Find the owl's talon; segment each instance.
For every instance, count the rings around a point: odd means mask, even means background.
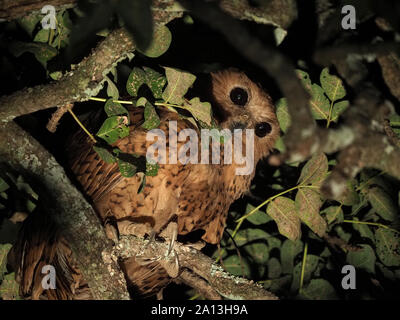
[[[108,239],[112,240],[115,243],[113,244],[118,244],[119,240],[119,235],[117,227],[110,222],[111,221],[106,221],[104,226],[106,235]]]

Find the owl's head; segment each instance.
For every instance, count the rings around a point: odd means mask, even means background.
[[[231,130],[238,129],[254,129],[254,135],[255,159],[258,160],[267,155],[273,147],[279,135],[280,129],[278,121],[275,112],[275,108],[269,95],[263,89],[253,82],[243,73],[232,69],[218,72],[212,74],[212,93],[214,101],[213,107],[214,115],[221,128],[226,128]]]

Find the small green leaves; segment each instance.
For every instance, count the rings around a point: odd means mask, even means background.
[[[183,96],[187,93],[188,89],[192,86],[196,78],[195,76],[185,71],[168,67],[164,67],[166,74],[168,84],[162,95],[163,100],[168,103],[176,104],[181,105],[184,101]]]
[[[109,77],[105,76],[105,78],[107,82],[107,94],[110,98],[111,97],[116,100],[119,98],[119,93],[118,89],[111,79]]]
[[[156,176],[158,172],[159,167],[158,163],[154,163],[146,162],[146,176]]]
[[[332,102],[334,102],[345,97],[346,93],[342,80],[336,76],[329,74],[329,70],[328,68],[324,68],[321,73],[320,76],[320,80],[323,90],[324,88],[325,93]]]
[[[368,190],[368,199],[372,206],[375,210],[377,214],[387,221],[394,221],[398,216],[398,212],[396,206],[394,202],[391,198],[384,190],[379,187],[373,187]]]
[[[152,93],[155,99],[160,99],[162,96],[162,91],[167,81],[165,76],[164,76],[152,69],[147,67],[143,67],[143,70],[135,66],[129,76],[126,86],[128,93],[132,96],[137,97],[139,88],[144,84],[148,86]]]
[[[325,234],[327,227],[325,220],[320,216],[319,212],[322,202],[319,193],[309,188],[300,188],[297,193],[295,202],[298,215],[303,222],[312,230],[321,237]]]
[[[147,85],[150,89],[155,99],[161,99],[162,97],[162,92],[165,85],[167,81],[166,77],[160,73],[152,69],[147,67],[143,67],[146,77],[146,83]]]
[[[105,104],[104,109],[108,117],[116,116],[121,115],[127,115],[129,118],[129,113],[127,109],[123,107],[120,103],[112,101],[114,100],[112,99],[108,99]]]
[[[150,130],[158,127],[160,123],[160,119],[153,105],[147,101],[145,105],[144,114],[145,121],[144,122],[141,126],[147,130]]]
[[[324,92],[322,88],[316,84],[313,84],[311,88],[312,88],[311,92],[312,98],[310,102],[311,108],[312,113],[315,119],[319,120],[324,119],[328,119],[329,116],[330,104],[329,100],[325,97]]]
[[[260,210],[258,210],[254,212],[254,213],[247,217],[247,220],[253,224],[255,225],[259,225],[264,224],[272,220],[267,214]],[[250,204],[248,204],[246,208],[246,212],[251,212],[255,207]]]
[[[37,14],[30,14],[21,18],[17,19],[17,23],[32,37],[33,32],[38,22],[42,19],[41,15]]]
[[[251,274],[251,270],[249,265],[245,259],[240,259],[240,257],[236,255],[232,255],[225,259],[224,260],[224,266],[227,271],[232,274],[238,276],[248,276]]]
[[[294,201],[288,198],[282,196],[278,197],[269,204],[267,208],[267,214],[271,216],[274,219],[278,226],[279,232],[284,235],[288,238],[294,241],[300,238],[301,233],[300,226],[300,221],[297,215],[295,203]]]
[[[310,184],[313,185],[320,185],[325,178],[328,172],[328,161],[326,156],[324,153],[320,153],[314,155],[305,165],[302,170],[298,182],[299,184],[306,185]]]
[[[31,43],[17,42],[13,42],[9,47],[12,54],[14,54],[17,58],[21,55],[26,52],[30,52],[34,54],[37,60],[42,64],[45,69],[47,65],[47,62],[57,55],[58,51],[54,48],[45,43]]]
[[[287,99],[285,98],[281,98],[276,104],[276,113],[280,126],[281,130],[285,133],[286,133],[288,128],[290,127],[291,121],[290,115],[288,109],[287,103]]]
[[[128,178],[134,176],[136,172],[137,168],[136,166],[131,163],[130,162],[119,159],[117,161],[119,169],[120,172],[122,176]]]
[[[238,246],[241,246],[247,243],[258,240],[264,240],[269,238],[270,236],[268,233],[261,229],[255,228],[249,228],[247,229],[243,229],[238,231],[235,238],[235,241]]]
[[[154,31],[154,34],[152,40],[150,44],[146,49],[142,50],[138,47],[138,51],[151,58],[156,58],[160,56],[165,53],[168,49],[171,43],[172,37],[172,35],[168,27],[164,25],[162,25]]]
[[[8,253],[12,247],[12,246],[13,245],[5,243],[7,244],[0,244],[0,284],[2,280],[5,272],[6,272],[7,258]]]
[[[212,125],[211,110],[211,104],[208,102],[201,102],[199,98],[197,97],[196,97],[187,102],[186,106],[185,104],[185,109],[187,109],[193,116],[196,120],[206,124],[207,126],[211,126]]]
[[[374,251],[371,246],[364,244],[362,244],[360,250],[353,251],[349,251],[346,258],[346,261],[358,269],[362,269],[370,273],[375,273],[375,267],[376,257]]]
[[[341,206],[330,206],[322,211],[321,214],[324,214],[329,225],[336,223],[342,223],[344,218],[343,211]]]
[[[15,279],[15,273],[11,273],[6,275],[0,285],[0,298],[4,300],[19,300],[20,298],[18,293],[19,291],[19,286]]]
[[[107,118],[97,133],[97,136],[101,138],[107,142],[107,143],[111,144],[115,143],[118,139],[123,138],[129,135],[129,127],[127,126],[129,121],[127,116],[114,116]]]
[[[385,266],[400,266],[400,238],[399,234],[393,231],[381,228],[378,228],[375,233],[376,241],[376,252],[379,258]]]
[[[146,73],[141,69],[135,66],[129,76],[126,86],[127,91],[130,95],[135,97],[138,95],[138,91],[141,86],[146,83]]]
[[[324,68],[320,75],[321,86],[315,83],[313,84],[307,72],[300,70],[296,70],[297,74],[306,90],[310,93],[311,97],[310,102],[310,106],[313,117],[317,120],[326,120],[328,128],[330,123],[338,120],[339,116],[349,105],[349,101],[345,100],[339,101],[347,95],[342,81],[339,77],[329,74],[329,68]]]
[[[333,300],[337,299],[337,296],[333,287],[329,282],[324,279],[312,279],[308,285],[304,288],[303,289],[301,293],[301,297],[311,300]]]
[[[303,244],[300,240],[294,241],[288,239],[287,238],[282,245],[280,253],[280,257],[282,266],[282,272],[285,274],[290,274],[293,272],[295,259],[298,254],[303,251]]]

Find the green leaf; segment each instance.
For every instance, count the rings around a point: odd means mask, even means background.
[[[286,133],[291,124],[291,120],[287,104],[287,99],[285,98],[281,98],[276,104],[276,115],[278,119],[280,126],[281,130],[285,133]]]
[[[0,298],[4,300],[19,300],[20,298],[18,293],[19,291],[19,286],[17,282],[15,280],[15,275],[14,273],[10,273],[3,278],[3,280],[0,285]]]
[[[147,85],[150,89],[155,99],[161,99],[162,97],[162,92],[164,87],[167,82],[166,77],[160,73],[152,69],[147,67],[143,67],[144,70],[146,75],[146,79],[145,81]]]
[[[163,101],[171,103],[181,105],[184,101],[183,96],[187,93],[188,89],[192,86],[196,78],[197,77],[185,71],[168,67],[164,67],[168,83],[162,95]]]
[[[264,224],[272,220],[273,219],[264,212],[260,210],[257,210],[251,215],[247,218],[248,221],[255,225],[259,225]],[[250,212],[251,211],[255,208],[253,205],[247,203],[246,212]]]
[[[325,234],[327,227],[326,223],[319,213],[319,210],[322,204],[322,202],[319,194],[313,190],[309,188],[300,188],[297,193],[295,202],[299,218],[312,230],[321,237]]]
[[[158,163],[154,163],[146,162],[146,176],[156,176],[158,172],[159,167]]]
[[[350,180],[346,182],[346,187],[342,194],[338,198],[334,199],[336,200],[344,205],[349,206],[355,205],[359,203],[360,202],[360,198],[358,193],[357,193],[355,184],[355,180]]]
[[[57,55],[58,53],[57,49],[54,48],[45,43],[40,43],[34,42],[30,43],[18,42],[13,42],[9,47],[11,53],[17,57],[21,55],[26,52],[30,52],[34,54],[36,59],[41,63],[45,69],[47,65],[47,62]]]
[[[394,221],[398,216],[398,210],[393,200],[384,190],[379,187],[373,187],[368,190],[368,199],[374,209],[379,216],[388,221]]]
[[[268,269],[268,279],[278,279],[282,272],[282,268],[280,263],[278,259],[274,257],[273,257],[268,261],[267,265]]]
[[[338,77],[334,75],[329,74],[329,70],[328,68],[324,68],[321,73],[320,78],[321,85],[329,99],[334,102],[345,97],[346,93],[342,80]]]
[[[56,71],[49,74],[49,75],[52,79],[57,81],[61,79],[62,77],[62,72],[60,71]]]
[[[309,285],[304,288],[303,289],[301,295],[303,297],[306,299],[313,300],[334,300],[338,299],[337,295],[334,288],[333,287],[327,280],[321,279],[312,279],[309,284]]]
[[[0,244],[0,284],[3,277],[3,276],[6,271],[7,261],[7,257],[8,253],[12,247],[12,244],[11,244],[5,243],[7,244]]]
[[[307,185],[309,184],[318,186],[322,183],[327,175],[328,171],[328,161],[326,155],[323,153],[319,153],[314,155],[311,159],[309,159],[305,165],[302,170],[299,178],[298,183],[303,185]]]
[[[199,98],[197,97],[192,99],[186,104],[185,105],[185,109],[189,111],[197,121],[200,121],[204,123],[208,126],[211,126],[212,119],[211,114],[212,113],[211,108],[211,104],[208,102],[201,102]]]
[[[345,231],[341,225],[336,225],[334,228],[334,229],[337,234],[343,241],[348,242],[352,236],[352,234],[348,232]]]
[[[100,157],[101,159],[107,163],[112,163],[116,162],[116,158],[106,149],[102,147],[94,146],[93,147],[93,148]]]
[[[109,77],[105,76],[105,78],[107,82],[108,86],[107,87],[107,93],[108,97],[110,97],[116,100],[119,98],[119,93],[118,89],[111,79]]]
[[[294,262],[297,255],[303,251],[303,244],[300,240],[294,241],[287,239],[286,239],[281,247],[280,256],[282,267],[282,272],[285,274],[292,274],[294,266]]]
[[[160,123],[160,119],[155,109],[152,104],[147,101],[145,105],[144,114],[144,118],[145,120],[141,126],[147,130],[150,130],[158,127]]]
[[[152,40],[150,44],[146,49],[142,50],[138,47],[138,51],[151,58],[156,58],[160,56],[166,52],[170,46],[172,39],[172,35],[168,27],[164,25],[156,29],[154,32]]]
[[[39,14],[30,14],[21,18],[17,19],[17,23],[28,33],[31,38],[32,36],[32,34],[37,24],[42,18]]]
[[[266,232],[260,229],[257,229],[249,228],[247,229],[243,229],[238,231],[235,237],[235,241],[237,245],[237,246],[241,246],[255,240],[263,240],[267,239],[271,236]]]
[[[276,149],[281,153],[284,153],[286,150],[286,148],[282,137],[280,135],[277,140],[274,147]]]
[[[128,94],[134,97],[138,96],[138,91],[141,86],[146,83],[146,73],[141,69],[137,67],[134,67],[129,76],[127,82],[126,87]]]
[[[151,7],[151,0],[119,0],[116,4],[117,13],[121,16],[125,24],[125,28],[131,33],[134,39],[136,46],[144,50],[148,49],[152,45],[153,39],[152,41],[153,31],[153,21]]]
[[[127,115],[129,119],[129,113],[127,109],[123,107],[120,103],[116,102],[113,101],[113,98],[111,98],[107,100],[105,104],[104,109],[108,117],[116,116],[121,115]]]
[[[113,116],[106,119],[101,127],[97,133],[97,137],[98,136],[103,139],[108,143],[111,144],[115,143],[118,139],[123,138],[129,135],[129,128],[127,125],[129,121],[126,116]]]
[[[34,42],[38,42],[47,43],[49,41],[50,29],[40,29],[36,34],[33,40]]]
[[[393,127],[400,127],[400,115],[396,114],[389,116],[390,124]]]
[[[370,273],[374,274],[375,272],[375,266],[376,258],[375,253],[371,246],[364,244],[362,244],[360,250],[354,251],[349,251],[347,254],[346,259],[347,263],[348,263],[359,269],[362,269]]]
[[[301,81],[304,87],[310,92],[311,90],[311,80],[307,72],[297,69],[296,68],[296,73],[299,78]]]
[[[269,249],[268,245],[264,242],[257,242],[246,245],[243,247],[244,251],[252,257],[256,263],[263,264],[264,264],[268,261],[269,257]]]
[[[119,159],[117,161],[119,169],[120,172],[122,176],[128,178],[134,176],[137,170],[137,167],[134,165],[126,161]]]
[[[278,226],[279,231],[281,234],[294,241],[300,238],[301,234],[300,225],[301,227],[300,219],[298,218],[294,201],[288,198],[280,196],[275,199],[268,205],[267,210],[267,214],[271,216],[274,219]]]
[[[311,110],[313,117],[317,120],[324,120],[328,119],[330,108],[330,104],[329,100],[325,97],[324,92],[322,88],[316,84],[313,84],[311,88],[311,95],[312,97],[310,101]]]
[[[348,100],[343,100],[345,101],[335,102],[332,108],[331,121],[332,121],[336,122],[338,119],[341,113],[349,107],[349,105],[350,105]]]
[[[241,276],[250,277],[251,275],[251,271],[250,267],[248,263],[245,259],[241,259],[236,255],[232,255],[225,259],[224,258],[223,264],[227,272],[237,276]]]
[[[341,207],[342,206],[332,206],[325,208],[321,213],[321,215],[325,215],[327,221],[329,225],[336,223],[342,223],[344,218],[343,211]]]
[[[400,266],[400,238],[399,234],[393,231],[381,228],[379,228],[375,231],[376,245],[376,252],[379,258],[383,264],[390,267],[393,266]]]
[[[317,268],[320,259],[318,256],[314,255],[307,255],[306,260],[306,266],[305,264],[304,272],[303,285],[305,285],[309,282]],[[302,261],[298,263],[297,263],[293,271],[293,279],[291,287],[291,291],[295,292],[299,289],[300,285],[300,282],[302,266],[303,262]]]
[[[2,192],[6,191],[9,187],[9,186],[1,177],[0,180],[0,192]]]
[[[352,223],[353,228],[357,231],[358,231],[361,237],[370,239],[374,244],[375,242],[375,237],[373,232],[371,231],[370,226],[363,224],[356,223]],[[355,217],[352,219],[357,221],[359,220]]]

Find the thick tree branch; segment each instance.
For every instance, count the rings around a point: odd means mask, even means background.
[[[275,300],[278,298],[275,295],[262,288],[261,286],[243,278],[236,277],[226,272],[219,266],[212,259],[195,249],[177,242],[175,242],[174,251],[178,255],[180,267],[189,269],[195,274],[206,280],[211,287],[222,296],[229,299],[262,300]],[[124,258],[132,257],[137,255],[143,254],[142,250],[149,240],[146,240],[133,236],[122,235],[119,241],[115,248],[114,255]],[[146,248],[145,256],[160,257],[164,257],[168,247],[167,242],[152,241]],[[199,289],[204,288],[204,283],[202,282]],[[184,273],[184,281],[186,273]]]
[[[116,261],[112,260],[105,262],[102,255],[106,255],[111,252],[112,248],[94,211],[81,194],[70,182],[63,169],[49,153],[33,138],[13,122],[5,124],[0,124],[0,159],[10,165],[16,170],[33,179],[39,187],[40,197],[48,202],[48,212],[58,225],[64,236],[68,241],[74,253],[79,266],[90,288],[95,299],[129,299],[124,277]]]

